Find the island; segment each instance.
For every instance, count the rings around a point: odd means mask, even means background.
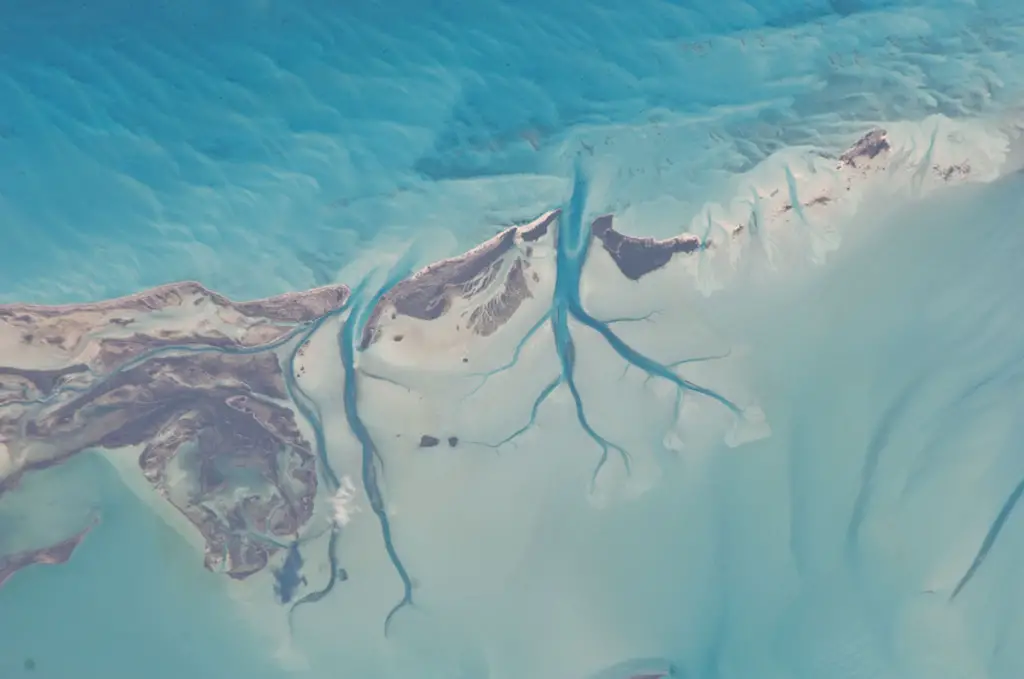
[[[27,473],[56,465],[89,448],[119,449],[141,446],[137,466],[156,492],[194,524],[206,543],[205,566],[241,579],[264,568],[281,543],[293,538],[311,518],[318,480],[315,453],[301,433],[292,408],[281,361],[274,349],[295,335],[300,326],[343,306],[350,290],[342,284],[248,302],[234,302],[193,282],[183,282],[104,302],[50,307],[26,304],[0,305],[0,467],[0,500]],[[44,551],[8,557],[9,566],[68,555],[76,542],[74,538]]]
[[[172,283],[112,300],[59,306],[0,304],[0,503],[25,475],[57,465],[89,449],[133,452],[141,475],[156,494],[180,512],[203,538],[205,567],[241,580],[267,568],[277,556],[279,599],[289,602],[302,579],[298,540],[312,518],[321,481],[334,478],[315,442],[308,441],[300,424],[311,408],[292,388],[296,377],[290,363],[317,322],[347,307],[357,280],[250,301],[234,301],[195,282]],[[538,396],[533,412],[561,384],[567,385],[577,401],[581,427],[606,452],[627,453],[598,435],[588,421],[574,381],[575,347],[568,319],[596,331],[626,363],[673,383],[679,389],[710,397],[741,417],[741,408],[710,390],[681,379],[667,367],[633,349],[600,320],[585,310],[579,286],[590,256],[602,255],[618,272],[626,285],[637,283],[681,258],[694,258],[773,228],[782,231],[796,218],[807,224],[845,199],[854,183],[885,171],[894,153],[887,131],[874,128],[839,155],[817,154],[815,171],[800,177],[802,197],[787,179],[756,188],[758,203],[733,224],[720,224],[724,242],[686,232],[667,239],[632,236],[617,230],[613,214],[569,217],[556,207],[525,224],[510,226],[467,252],[430,264],[398,280],[371,298],[361,294],[358,304],[373,304],[356,330],[356,351],[370,351],[383,340],[415,346],[424,324],[445,323],[445,346],[461,352],[465,345],[494,337],[521,309],[532,308],[527,335],[516,344],[512,362],[483,374],[482,379],[512,367],[528,336],[549,325],[561,372]],[[86,531],[49,547],[0,557],[0,583],[28,564],[65,562]],[[418,438],[419,449],[463,448],[456,432],[427,431]],[[972,171],[968,162],[926,168],[942,183],[965,177]],[[413,347],[405,354],[412,365],[435,349]],[[562,241],[564,232],[583,244],[570,247]],[[338,490],[336,477],[325,490]],[[349,358],[352,378],[359,370]]]

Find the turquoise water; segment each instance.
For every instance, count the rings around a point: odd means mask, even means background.
[[[1021,173],[919,197],[875,195],[856,215],[833,218],[843,243],[822,265],[770,271],[760,253],[745,250],[728,285],[706,297],[690,279],[618,288],[592,266],[581,236],[590,217],[612,210],[627,233],[666,237],[698,224],[708,203],[746,197],[758,167],[782,167],[794,149],[842,150],[873,125],[918,125],[942,162],[985,164],[956,144],[968,128],[932,134],[935,114],[1020,129],[1024,80],[1024,5],[1012,2],[822,0],[809,2],[455,3],[232,1],[148,6],[115,0],[75,5],[37,0],[0,7],[0,302],[66,303],[111,297],[190,278],[235,298],[251,298],[338,281],[356,285],[370,266],[404,252],[389,276],[368,277],[355,315],[316,329],[328,357],[302,411],[331,450],[321,478],[332,493],[354,478],[361,510],[336,540],[303,551],[308,564],[334,550],[348,577],[316,573],[325,598],[296,610],[290,642],[304,663],[282,661],[284,609],[238,606],[240,586],[203,569],[201,555],[122,484],[101,457],[84,456],[39,476],[15,502],[0,506],[0,548],[94,510],[103,519],[66,565],[26,568],[0,589],[0,677],[194,678],[307,676],[424,679],[619,679],[665,671],[702,679],[794,678],[1015,679],[1024,671],[1020,434],[1020,336]],[[569,216],[552,253],[557,283],[544,318],[511,345],[524,356],[471,420],[512,413],[486,440],[523,442],[413,458],[373,448],[383,423],[420,422],[401,398],[352,381],[363,315],[384,278],[473,246],[503,227],[561,206]],[[650,485],[625,500],[595,509],[590,492],[627,460]],[[772,436],[731,449],[713,427],[756,406],[766,414]],[[735,351],[738,367],[695,366],[685,379],[668,372],[665,347],[686,357]],[[679,304],[685,317],[636,328],[599,319],[647,314],[645,306]],[[696,404],[696,424],[672,425],[682,401]],[[668,391],[650,390],[644,372],[661,378]],[[699,332],[715,336],[709,347],[690,341]],[[679,455],[665,430],[687,444]]]
[[[126,490],[110,467],[98,458],[83,456],[56,470],[41,474],[57,476],[46,481],[66,490],[49,501],[70,509],[85,504],[103,519],[74,554],[72,565],[30,568],[15,575],[0,592],[0,676],[57,678],[73,676],[146,677],[168,679],[192,676],[281,676],[270,667],[270,656],[247,635],[238,632],[246,623],[235,613],[217,577],[204,570],[183,539]],[[11,529],[10,504],[0,519],[0,527]],[[34,511],[45,513],[46,505]]]
[[[343,12],[332,3],[261,0],[145,6],[112,0],[69,7],[57,2],[12,2],[3,9],[0,135],[4,158],[0,176],[0,218],[6,238],[0,257],[4,300],[68,301],[111,296],[179,278],[195,278],[232,296],[258,296],[332,280],[360,251],[389,242],[410,229],[438,231],[466,246],[501,223],[532,218],[567,196],[565,145],[577,137],[596,147],[600,166],[617,177],[599,201],[605,210],[662,198],[645,213],[646,232],[673,233],[710,198],[720,198],[730,177],[787,145],[857,137],[868,120],[919,119],[930,113],[961,115],[1015,105],[1021,84],[1018,4],[1009,2],[796,1],[588,3],[348,3]]]

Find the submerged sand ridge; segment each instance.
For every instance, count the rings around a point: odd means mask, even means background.
[[[879,181],[930,189],[960,181],[992,179],[991,158],[971,156],[969,149],[907,144],[901,133],[873,129],[840,155],[810,154],[753,178],[752,197],[701,215],[684,234],[663,240],[628,235],[617,228],[617,216],[588,214],[570,205],[544,213],[528,224],[510,227],[470,251],[385,283],[376,294],[357,281],[248,302],[232,301],[195,283],[171,284],[112,301],[55,307],[21,304],[0,306],[0,501],[27,474],[54,466],[90,448],[137,456],[137,470],[156,496],[186,517],[205,545],[205,566],[241,581],[263,571],[284,572],[289,593],[282,602],[316,603],[339,581],[357,581],[360,571],[335,564],[335,537],[349,529],[337,517],[331,531],[329,584],[323,589],[299,576],[310,526],[321,505],[342,500],[372,505],[375,512],[352,513],[359,522],[378,514],[392,565],[404,574],[402,536],[391,538],[389,493],[402,494],[402,455],[421,454],[414,464],[428,466],[428,455],[448,450],[487,456],[519,445],[541,421],[544,404],[561,398],[570,403],[584,441],[595,447],[589,490],[597,495],[628,478],[645,478],[632,492],[641,492],[657,482],[645,432],[627,441],[613,433],[609,418],[591,414],[610,397],[594,393],[588,378],[598,343],[602,358],[643,376],[642,388],[661,382],[671,422],[663,444],[668,449],[693,420],[721,420],[737,445],[769,433],[752,396],[718,365],[729,364],[731,347],[719,344],[699,352],[678,338],[694,325],[662,325],[669,338],[659,338],[657,314],[671,315],[666,289],[710,292],[728,284],[752,251],[780,271],[793,259],[820,261],[837,246],[839,217],[854,209],[866,186]],[[0,583],[31,563],[63,563],[83,537],[83,532],[54,545],[1,557]],[[324,433],[327,417],[354,429],[355,407],[373,444],[369,463],[349,452],[356,444]],[[318,325],[330,316],[350,330],[352,359],[337,350],[338,323]],[[357,380],[362,389],[354,406],[340,403],[344,380]],[[656,664],[632,678],[672,676]],[[629,305],[647,296],[655,309],[632,313]],[[363,479],[359,494],[338,479]]]

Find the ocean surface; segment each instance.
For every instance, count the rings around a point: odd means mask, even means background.
[[[1024,316],[1018,287],[1024,285],[1024,153],[1024,4],[1011,0],[749,0],[538,2],[240,0],[167,2],[7,0],[0,2],[0,303],[68,304],[112,298],[173,281],[194,280],[233,299],[252,299],[340,281],[356,288],[348,320],[326,319],[310,338],[303,412],[329,450],[341,546],[317,542],[304,558],[339,558],[347,577],[321,600],[288,613],[265,592],[208,571],[187,536],[106,453],[88,453],[26,478],[17,493],[0,499],[0,555],[62,539],[93,515],[102,517],[66,564],[28,566],[0,587],[0,679],[356,678],[363,679],[1019,679],[1024,669],[1024,455]],[[555,208],[565,216],[552,252],[557,281],[541,332],[521,328],[523,360],[483,406],[440,404],[494,427],[480,434],[495,443],[527,422],[535,426],[522,440],[384,461],[384,480],[371,483],[367,440],[381,422],[426,417],[400,397],[356,385],[358,326],[390,284],[429,262],[464,252],[512,224],[524,224]],[[704,229],[767,185],[796,196],[815,177],[806,158],[835,157],[876,126],[891,131],[899,171],[823,222],[732,252],[730,272],[621,282],[586,259],[587,220],[608,212],[627,234],[663,238]],[[695,365],[683,381],[665,367],[678,358],[723,352],[736,361]],[[972,179],[949,182],[948,167]]]

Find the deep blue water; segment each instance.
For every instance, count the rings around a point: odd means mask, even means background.
[[[569,172],[564,145],[580,139],[597,145],[599,162],[617,179],[599,200],[607,208],[669,195],[681,201],[671,218],[652,220],[651,230],[677,229],[734,174],[782,147],[861,131],[863,120],[918,119],[929,113],[968,114],[1016,104],[1022,76],[1017,38],[1021,9],[1011,2],[778,2],[500,3],[290,2],[249,0],[215,3],[7,2],[0,23],[0,146],[0,217],[6,240],[0,258],[6,300],[68,301],[110,296],[177,278],[197,278],[233,296],[253,296],[329,281],[362,250],[412,228],[444,230],[468,245],[497,224],[531,217],[564,199]]]
[[[397,583],[382,597],[399,606],[397,638],[357,653],[340,630],[358,626],[377,633],[386,622],[356,608],[321,609],[309,677],[332,677],[369,667],[390,679],[584,679],[571,673],[612,666],[600,679],[618,679],[672,665],[694,679],[887,677],[892,679],[1017,678],[1024,668],[1024,620],[1018,612],[1020,556],[1019,373],[1019,176],[957,194],[938,209],[869,217],[832,268],[771,293],[754,286],[723,292],[721,326],[754,349],[750,381],[760,389],[775,435],[739,456],[726,452],[700,474],[684,462],[645,501],[597,519],[575,496],[606,459],[626,452],[608,438],[614,413],[577,382],[586,378],[584,333],[592,331],[622,360],[662,378],[670,373],[585,310],[580,291],[585,217],[615,210],[628,232],[675,235],[709,202],[734,196],[737,176],[798,145],[843,148],[872,125],[921,120],[930,115],[1019,121],[1024,84],[1024,5],[1010,0],[593,2],[329,2],[266,0],[160,3],[9,0],[0,6],[0,302],[65,303],[117,296],[171,280],[194,279],[235,298],[251,298],[340,280],[354,285],[379,258],[420,244],[387,275],[386,287],[430,256],[455,254],[510,224],[562,206],[572,215],[557,252],[560,277],[547,320],[560,373],[528,399],[532,427],[565,385],[571,400],[566,421],[526,448],[584,451],[588,475],[562,497],[550,489],[568,473],[563,466],[527,493],[544,512],[514,574],[431,620],[432,580],[419,581],[433,536],[416,537],[392,514],[352,379],[328,407],[289,387],[324,449],[325,426],[345,419],[360,444],[362,468],[338,471],[322,459],[322,479],[335,492],[341,473],[359,477]],[[29,568],[0,589],[0,677],[151,679],[306,676],[283,666],[200,558],[97,458],[84,457],[46,476],[53,487],[75,486],[103,519],[67,565]],[[360,324],[384,288],[361,288],[334,355],[344,376],[353,375]],[[496,516],[491,537],[433,524],[437,539],[474,553],[519,511],[480,503],[459,514]],[[670,376],[672,391],[702,393],[726,414],[741,409],[712,385]],[[332,534],[327,598],[336,584],[338,547]],[[392,660],[406,641],[417,649],[410,664]],[[437,504],[459,500],[456,492],[438,493]],[[586,183],[576,160],[586,148]],[[700,310],[716,314],[714,296]]]

